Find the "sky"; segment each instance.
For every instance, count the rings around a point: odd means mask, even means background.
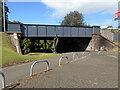
[[[118,1],[120,0],[9,0],[6,3],[9,8],[10,12],[8,15],[9,20],[12,21],[14,20],[19,21],[26,24],[41,24],[56,25],[60,25],[60,24],[64,18],[70,11],[74,11],[74,10],[78,11],[83,14],[84,18],[84,21],[88,24],[93,25],[97,25],[102,27],[103,28],[111,25],[115,27],[119,26],[117,21],[113,21],[115,15],[115,11],[118,10]]]

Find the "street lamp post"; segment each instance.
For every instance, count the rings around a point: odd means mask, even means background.
[[[4,28],[4,33],[6,28],[5,27],[5,9],[4,0],[3,1],[3,20]]]

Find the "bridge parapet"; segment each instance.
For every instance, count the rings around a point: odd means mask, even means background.
[[[100,26],[93,26],[93,34],[100,34]]]
[[[12,24],[8,24],[8,31],[6,32],[22,32],[22,37],[55,37],[57,34],[57,37],[92,37],[92,34],[100,34],[100,28],[99,26],[87,27],[82,27],[82,26],[80,27],[68,26],[52,25],[43,25],[27,24],[20,24],[10,23]]]

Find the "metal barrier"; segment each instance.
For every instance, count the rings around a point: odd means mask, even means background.
[[[66,58],[67,62],[66,60],[66,63],[69,63],[68,58],[67,56],[62,56],[59,60],[59,66],[61,66],[61,62],[63,58]]]
[[[109,52],[107,52],[107,55],[109,55]]]
[[[98,55],[100,55],[100,52],[102,51],[98,51]]]
[[[73,61],[75,58],[76,55],[78,60],[78,57],[79,59],[78,53],[74,53],[73,56]]]
[[[87,54],[88,52],[83,52],[82,54],[82,58],[83,57],[85,53]]]
[[[110,56],[114,58],[118,58],[118,57],[113,55],[106,51],[98,51],[98,55],[100,55],[101,52],[105,52],[107,56]]]
[[[107,55],[110,53],[106,51],[98,51],[98,54],[99,56],[101,52],[106,52]]]
[[[2,88],[5,88],[5,74],[4,76],[3,72],[0,71],[0,73],[2,77]]]
[[[33,68],[36,63],[45,62],[47,63],[47,70],[49,70],[49,62],[46,60],[41,60],[39,61],[35,61],[31,66],[30,72],[30,76],[32,76],[33,70]]]
[[[107,55],[114,58],[118,58],[119,54],[118,56],[116,56],[112,54]]]
[[[85,53],[84,51],[82,54],[82,58]]]
[[[87,55],[85,56],[89,55],[90,57],[90,52],[83,52],[82,55],[82,59],[85,54]]]

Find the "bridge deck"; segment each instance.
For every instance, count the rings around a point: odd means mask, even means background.
[[[57,37],[92,37],[93,32],[95,34],[99,34],[100,32],[100,28],[99,26],[87,27],[78,27],[68,26],[52,25],[43,25],[27,24],[8,24],[8,31],[6,32],[22,32],[22,37],[56,37],[57,34]]]

